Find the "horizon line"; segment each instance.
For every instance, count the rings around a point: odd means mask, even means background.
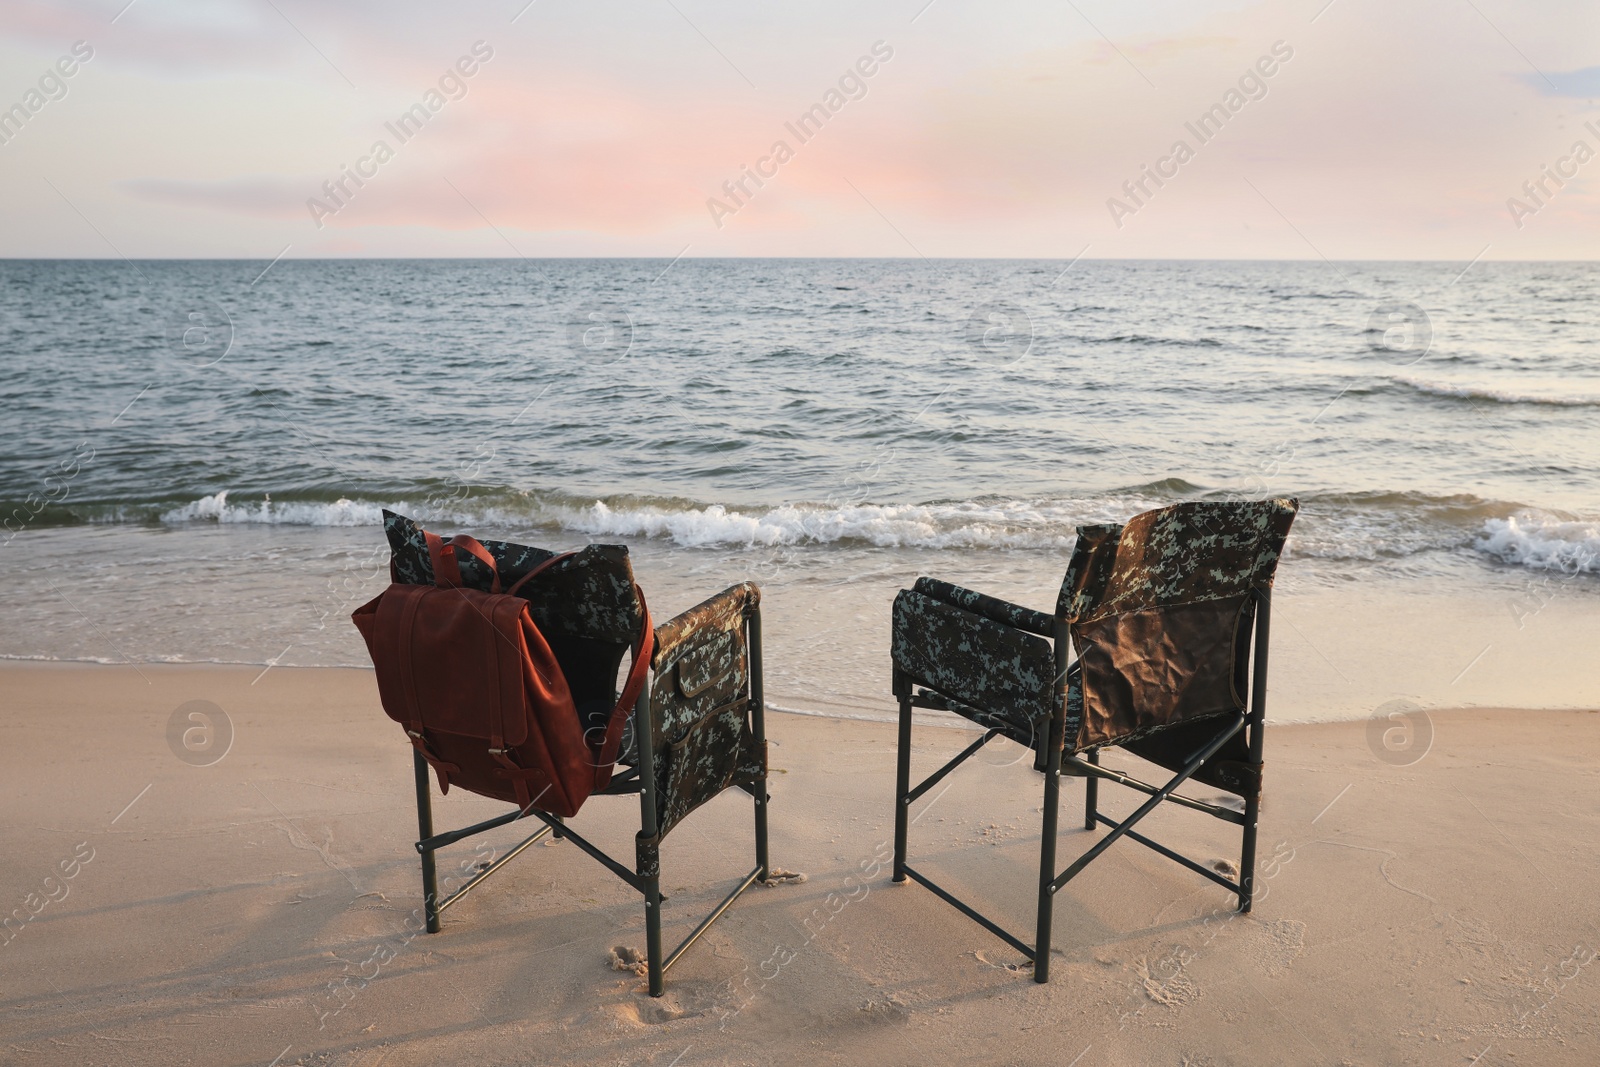
[[[1391,258],[1379,257],[1332,259],[1322,258],[1159,256],[1134,257],[966,256],[870,256],[830,255],[673,256],[664,255],[434,256],[375,255],[281,257],[273,262],[430,261],[537,262],[565,261],[701,261],[844,260],[870,262],[939,262],[958,261],[1080,263],[1136,262],[1249,263],[1386,263],[1457,264],[1468,260],[1440,258]],[[140,262],[263,262],[270,256],[161,256],[117,257],[0,255],[0,262],[102,262],[113,263]],[[1600,258],[1483,258],[1470,261],[1474,263],[1600,263]]]

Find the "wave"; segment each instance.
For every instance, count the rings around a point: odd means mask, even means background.
[[[382,525],[383,506],[341,498],[332,502],[300,501],[272,502],[269,493],[262,501],[248,505],[229,504],[229,491],[224,490],[179,507],[161,512],[160,518],[163,523],[178,523],[200,521],[341,527]]]
[[[1564,407],[1600,406],[1600,394],[1558,395],[1510,392],[1486,387],[1399,377],[1390,379],[1397,384],[1423,394],[1445,398],[1513,405],[1519,404]]]
[[[76,520],[96,523],[157,522],[163,525],[216,524],[324,527],[377,527],[385,509],[409,515],[441,531],[469,530],[515,540],[566,533],[588,537],[661,540],[682,548],[796,548],[833,546],[946,550],[1014,550],[1064,553],[1073,546],[1079,524],[1121,521],[1139,512],[1183,500],[1232,498],[1234,494],[1170,478],[1100,493],[1049,499],[993,498],[915,503],[796,502],[773,505],[710,504],[681,498],[616,495],[602,498],[498,489],[443,503],[435,496],[420,504],[397,494],[385,500],[341,497],[235,500],[227,489],[182,503],[78,505]],[[1300,557],[1358,562],[1408,558],[1431,552],[1465,553],[1520,567],[1600,574],[1600,522],[1466,494],[1441,496],[1409,491],[1301,492],[1302,511],[1289,550]]]
[[[1477,550],[1502,562],[1538,570],[1555,570],[1569,575],[1600,574],[1600,523],[1563,520],[1525,512],[1502,519],[1488,519],[1475,544]]]
[[[1207,337],[1193,338],[1165,337],[1141,334],[1125,334],[1106,337],[1087,337],[1079,339],[1084,343],[1095,344],[1123,344],[1153,347],[1223,347],[1223,342],[1215,338]]]
[[[962,502],[909,505],[867,503],[844,505],[799,503],[766,508],[741,508],[680,501],[645,502],[628,498],[596,499],[588,503],[528,495],[520,500],[486,497],[475,508],[416,508],[403,501],[376,503],[341,498],[330,502],[269,500],[235,505],[223,491],[162,512],[159,520],[172,525],[199,522],[333,527],[380,526],[384,509],[414,515],[432,524],[503,529],[533,526],[597,536],[663,539],[683,547],[749,546],[762,547],[855,543],[880,547],[1063,548],[1071,545],[1078,522],[1091,521],[1084,502],[1048,503],[1022,501]],[[1127,511],[1102,501],[1092,520],[1106,521]],[[1156,506],[1162,501],[1150,500],[1141,506]]]
[[[572,510],[561,516],[561,528],[591,535],[664,538],[684,547],[743,545],[768,547],[855,542],[880,547],[959,548],[1065,548],[1071,545],[1079,509],[1070,515],[1058,509],[1015,501],[992,504],[967,503],[936,505],[786,505],[760,513],[733,512],[720,505],[677,511],[658,508],[616,509],[599,500],[588,508]]]

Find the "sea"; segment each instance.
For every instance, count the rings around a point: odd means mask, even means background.
[[[1278,722],[1366,718],[1396,707],[1600,708],[1600,264],[1568,262],[1376,262],[688,259],[0,261],[0,559],[5,570],[0,655],[18,660],[253,664],[262,669],[371,666],[349,614],[387,584],[382,508],[414,516],[430,528],[566,549],[594,541],[627,545],[658,622],[739,580],[762,584],[769,703],[782,711],[889,719],[888,612],[895,592],[927,573],[1051,611],[1079,524],[1115,521],[1177,501],[1295,496],[1302,506],[1276,584],[1269,717]]]

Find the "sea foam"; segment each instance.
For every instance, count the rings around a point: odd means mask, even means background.
[[[1600,395],[1588,394],[1555,394],[1505,390],[1479,385],[1402,377],[1392,378],[1396,383],[1421,393],[1445,398],[1513,405],[1519,404],[1564,407],[1600,406]]]
[[[162,522],[176,523],[199,521],[317,526],[359,526],[382,525],[382,507],[341,498],[332,502],[272,502],[269,496],[250,504],[231,504],[228,500],[229,492],[224,490],[162,513]]]
[[[1600,574],[1600,523],[1562,520],[1525,513],[1502,519],[1487,519],[1475,546],[1480,551],[1506,563],[1542,570],[1556,570],[1571,574]]]
[[[225,490],[161,512],[162,522],[344,527],[379,526],[384,508],[409,515],[440,531],[472,530],[481,536],[537,537],[533,530],[558,531],[596,538],[649,538],[685,548],[732,548],[849,545],[889,548],[1065,551],[1071,548],[1079,524],[1112,521],[1170,502],[1148,488],[1079,499],[954,501],[917,504],[797,503],[765,508],[681,501],[593,500],[514,494],[463,500],[442,511],[398,501],[383,504],[360,500],[233,502]],[[1348,500],[1329,511],[1311,501],[1290,545],[1292,554],[1329,559],[1375,559],[1434,551],[1476,551],[1507,565],[1600,575],[1600,522],[1577,520],[1475,498],[1423,499],[1404,494],[1355,506]]]

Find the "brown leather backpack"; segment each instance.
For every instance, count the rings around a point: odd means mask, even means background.
[[[351,616],[369,648],[385,713],[403,725],[411,742],[436,772],[442,793],[453,783],[473,792],[564,817],[575,815],[588,796],[609,784],[626,720],[641,691],[653,649],[653,631],[647,607],[621,697],[603,724],[585,732],[564,673],[518,591],[572,552],[546,560],[502,593],[493,557],[476,539],[461,534],[447,543],[433,533],[425,533],[436,585],[393,584]],[[456,552],[473,555],[495,574],[490,592],[463,587]]]

